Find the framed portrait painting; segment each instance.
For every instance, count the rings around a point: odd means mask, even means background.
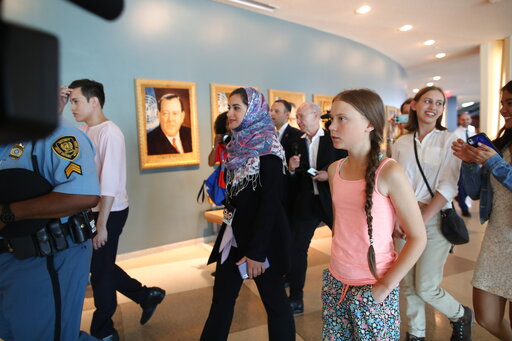
[[[386,120],[388,120],[393,117],[400,114],[399,108],[393,106],[385,105],[386,116]]]
[[[400,114],[399,108],[393,106],[385,105],[386,119],[386,125],[384,131],[384,136],[385,146],[381,146],[381,148],[387,150],[388,155],[391,155],[391,146],[394,141],[395,137],[400,135],[399,128],[392,124],[391,119]]]
[[[188,82],[142,79],[135,79],[137,113],[140,165],[141,169],[161,168],[179,166],[200,164],[196,102],[196,86],[194,82]]]
[[[282,90],[269,89],[269,95],[268,102],[270,107],[276,100],[283,99],[291,103],[292,105],[292,110],[289,117],[289,124],[295,128],[299,128],[296,121],[296,108],[306,101],[305,93],[301,92],[282,91]]]
[[[322,113],[322,115],[327,113],[331,109],[332,101],[334,97],[334,96],[325,95],[313,94],[313,102],[320,106]]]

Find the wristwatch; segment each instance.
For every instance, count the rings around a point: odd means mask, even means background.
[[[7,225],[8,224],[14,222],[15,218],[15,216],[12,212],[9,204],[3,204],[2,206],[2,210],[0,216],[0,221]]]

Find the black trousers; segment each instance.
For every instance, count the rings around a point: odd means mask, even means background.
[[[227,340],[234,312],[234,306],[243,282],[237,267],[236,262],[240,259],[234,259],[232,251],[230,255],[223,264],[217,263],[212,303],[208,318],[205,324],[200,341],[223,341]],[[272,262],[264,274],[259,276],[254,279],[267,313],[269,341],[291,341],[295,340],[295,331],[294,320],[286,293],[283,285],[282,274],[272,267]]]
[[[108,239],[105,245],[99,249],[93,251],[91,266],[91,283],[93,291],[94,302],[96,309],[92,318],[90,334],[98,338],[103,338],[112,334],[114,330],[112,318],[115,312],[117,305],[116,291],[118,291],[132,300],[139,304],[144,301],[147,295],[147,288],[138,281],[130,277],[125,271],[115,264],[118,247],[119,238],[128,217],[128,207],[124,210],[110,213],[107,223]],[[99,215],[95,212],[95,221]]]
[[[310,212],[304,213],[293,219],[292,224],[292,235],[293,239],[292,250],[292,261],[290,273],[287,276],[290,283],[290,300],[303,300],[303,290],[306,278],[308,251],[312,238],[316,229],[322,221],[326,221],[327,219],[325,211],[323,209],[318,195],[316,195],[310,208]]]

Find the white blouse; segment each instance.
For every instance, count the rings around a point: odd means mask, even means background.
[[[453,197],[457,194],[457,183],[459,178],[461,162],[458,158],[454,156],[451,147],[452,142],[456,140],[456,136],[452,133],[435,129],[424,137],[422,142],[415,138],[418,153],[418,157],[424,173],[433,192],[439,192],[448,202],[444,208],[449,208]],[[402,165],[413,187],[417,201],[428,204],[432,198],[420,172],[415,158],[414,147],[414,134],[411,133],[400,137],[392,147],[392,157]]]

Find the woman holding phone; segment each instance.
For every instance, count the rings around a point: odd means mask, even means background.
[[[290,305],[283,284],[282,277],[288,268],[290,253],[290,233],[284,209],[281,204],[282,200],[286,162],[284,150],[279,142],[264,95],[252,88],[238,88],[229,95],[228,125],[232,132],[232,139],[227,146],[228,156],[226,163],[227,173],[227,194],[225,202],[224,221],[209,259],[208,263],[217,262],[211,309],[201,336],[202,341],[227,340],[232,319],[236,300],[243,282],[240,268],[246,267],[248,278],[254,279],[267,313],[269,341],[282,341],[295,340],[295,327]]]
[[[506,122],[493,143],[501,155],[492,148],[480,142],[475,148],[460,139],[451,144],[455,155],[462,160],[462,178],[468,195],[475,200],[480,199],[480,223],[489,222],[483,239],[472,282],[473,288],[473,303],[477,322],[500,340],[512,341],[512,308],[511,304],[512,296],[512,155],[512,80],[501,89],[501,106],[500,113]],[[509,322],[504,317],[507,300],[509,304]]]

